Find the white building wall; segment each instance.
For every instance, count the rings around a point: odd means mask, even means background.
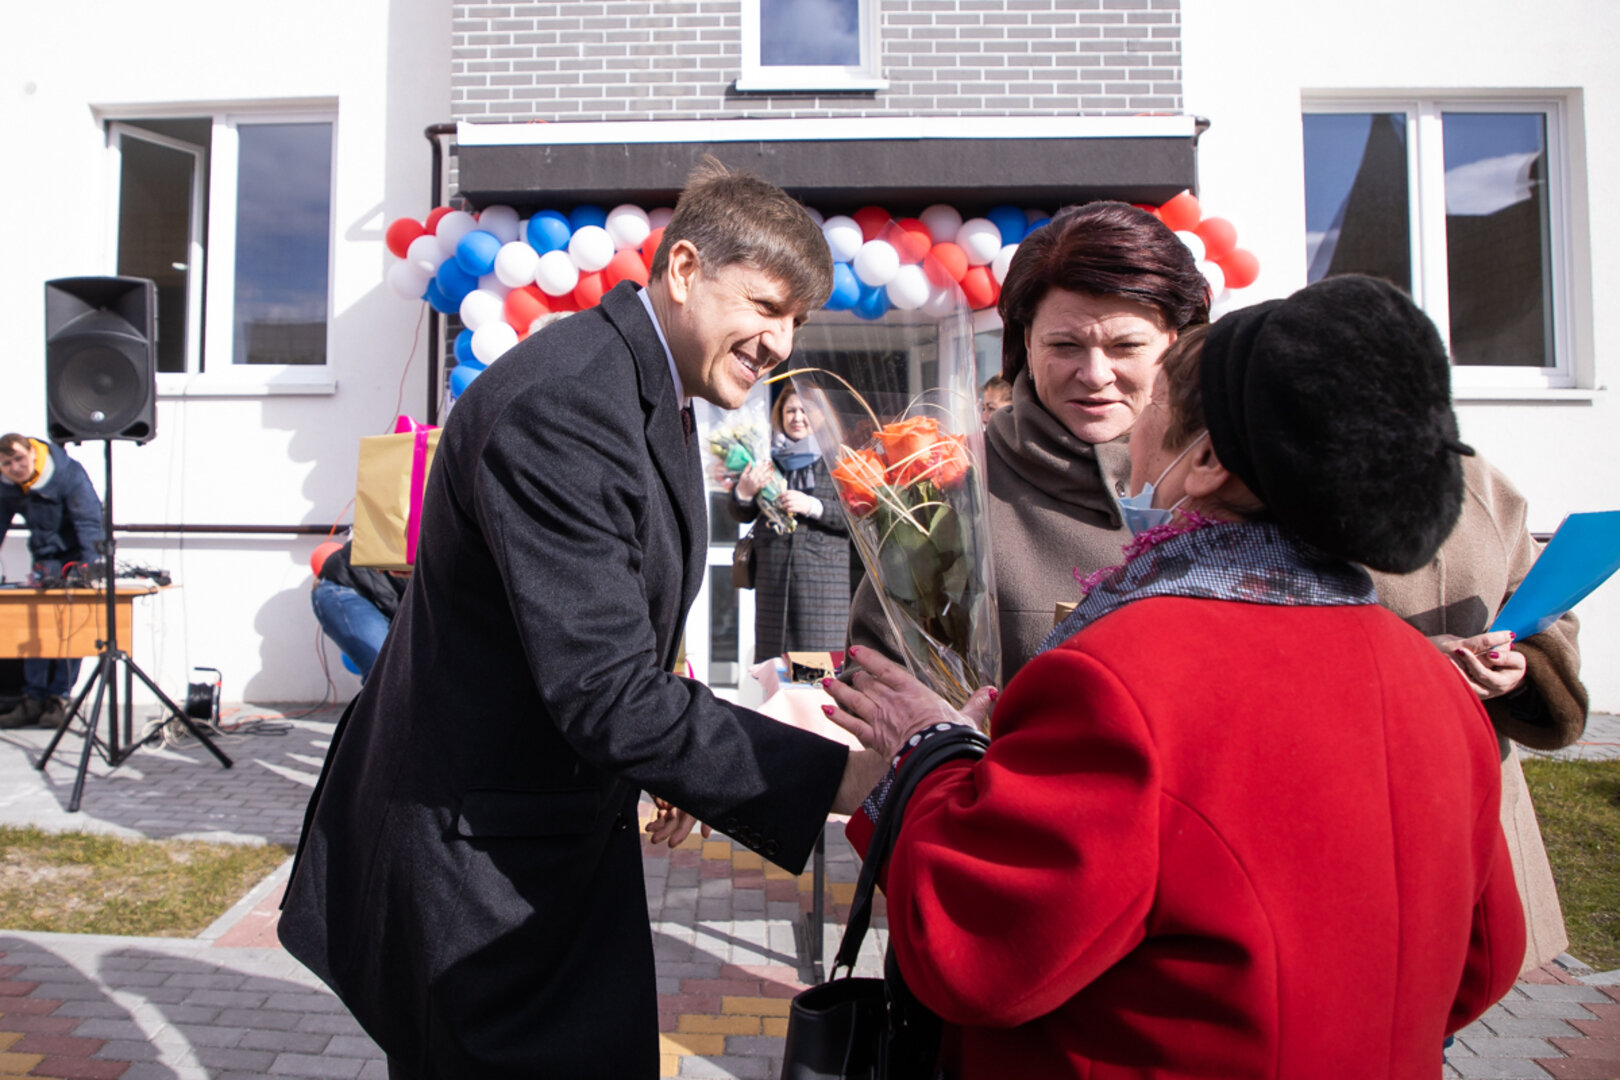
[[[0,44],[0,82],[10,153],[0,181],[8,256],[0,266],[0,323],[8,329],[0,428],[44,435],[44,280],[115,272],[114,182],[105,145],[103,111],[131,108],[156,116],[168,107],[308,103],[336,110],[329,362],[336,389],[316,394],[161,398],[156,439],[146,446],[115,443],[115,519],[129,523],[328,524],[349,519],[358,436],[390,429],[396,408],[421,416],[425,401],[425,324],[416,335],[423,305],[401,301],[384,286],[386,223],[401,215],[421,216],[428,210],[430,154],[424,126],[448,119],[450,6],[440,0],[288,0],[274,5],[220,4],[201,0],[90,0],[70,6],[15,5]],[[183,695],[192,664],[222,669],[227,700],[314,701],[326,693],[309,602],[309,555],[320,537],[120,536],[120,560],[170,569],[180,587],[137,609],[133,657],[172,695]],[[0,552],[9,578],[24,575],[29,562],[22,537],[11,537]],[[104,444],[90,443],[70,450],[101,488]],[[359,686],[327,650],[342,696]]]
[[[1183,0],[1183,73],[1186,110],[1213,122],[1199,147],[1201,194],[1206,207],[1236,223],[1241,244],[1257,253],[1263,270],[1257,284],[1242,295],[1245,304],[1287,294],[1306,283],[1301,96],[1329,91],[1428,92],[1521,90],[1569,92],[1576,306],[1581,385],[1598,390],[1586,400],[1556,400],[1553,395],[1528,393],[1519,401],[1472,401],[1460,390],[1458,409],[1463,437],[1504,470],[1529,497],[1531,530],[1550,533],[1568,512],[1620,509],[1620,412],[1613,390],[1620,378],[1620,307],[1611,300],[1620,289],[1620,203],[1604,194],[1620,167],[1620,70],[1612,47],[1620,38],[1620,6],[1606,0],[1552,0],[1534,5],[1486,0],[1461,7],[1436,0],[1359,0],[1355,3],[1302,4],[1289,0]],[[1611,581],[1581,605],[1583,673],[1595,710],[1620,712],[1620,584]]]

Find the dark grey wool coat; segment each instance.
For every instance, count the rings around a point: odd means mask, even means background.
[[[793,872],[800,871],[822,828],[845,767],[846,748],[717,699],[702,685],[671,675],[682,625],[704,575],[707,533],[698,443],[686,438],[665,352],[632,283],[621,283],[598,306],[542,329],[490,367],[459,401],[446,426],[428,479],[416,570],[372,675],[337,732],[313,800],[278,930],[284,946],[332,987],[371,1036],[411,1077],[494,1080],[564,1077],[651,1080],[659,1075],[657,998],[636,811],[641,788],[665,798]]]
[[[743,506],[734,495],[729,501],[733,515],[742,521],[756,521],[752,534],[755,557],[755,661],[790,651],[828,651],[844,649],[850,604],[850,543],[845,515],[825,463],[818,458],[810,469],[794,474],[807,476],[803,486],[792,485],[822,501],[824,510],[820,518],[798,517],[795,531],[778,535],[761,519],[756,501]]]

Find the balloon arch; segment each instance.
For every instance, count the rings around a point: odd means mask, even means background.
[[[608,210],[592,205],[579,205],[567,213],[547,208],[524,220],[511,206],[492,205],[476,215],[439,206],[422,221],[403,216],[387,225],[387,249],[399,259],[387,269],[387,284],[404,299],[424,300],[441,313],[458,315],[465,328],[455,341],[456,366],[450,373],[450,393],[458,396],[481,370],[553,316],[594,306],[605,292],[627,278],[643,285],[672,210],[624,204]],[[1051,220],[1045,212],[1004,205],[966,221],[952,205],[933,204],[915,217],[896,218],[877,205],[829,218],[808,210],[821,227],[834,262],[833,288],[825,310],[848,311],[863,319],[880,319],[889,311],[955,307],[957,288],[975,313],[995,308],[1009,264],[1021,240]],[[1159,217],[1189,247],[1209,285],[1212,303],[1254,283],[1260,270],[1257,258],[1237,245],[1237,229],[1225,218],[1204,215],[1196,196],[1184,191],[1158,207],[1141,207]]]

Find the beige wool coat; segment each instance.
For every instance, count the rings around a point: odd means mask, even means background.
[[[1075,438],[1036,398],[1026,367],[1014,379],[1012,403],[993,414],[986,430],[986,479],[991,546],[1002,655],[1001,685],[1005,685],[1033,655],[1054,626],[1056,605],[1076,603],[1081,597],[1076,577],[1123,561],[1122,548],[1131,538],[1123,526],[1116,498],[1127,493],[1130,467],[1126,437],[1096,446]],[[899,650],[868,577],[860,584],[850,610],[849,641],[899,659]]]
[[[1587,694],[1579,679],[1578,622],[1571,613],[1543,632],[1513,644],[1526,658],[1527,674],[1518,692],[1485,703],[1501,743],[1503,762],[1501,816],[1526,914],[1527,932],[1526,970],[1545,964],[1567,948],[1567,937],[1553,876],[1513,742],[1539,749],[1558,749],[1578,741],[1586,724]],[[1404,576],[1374,572],[1380,602],[1428,637],[1451,634],[1465,638],[1484,632],[1535,561],[1540,548],[1526,526],[1527,502],[1500,471],[1478,456],[1464,458],[1465,496],[1459,521],[1429,566]]]

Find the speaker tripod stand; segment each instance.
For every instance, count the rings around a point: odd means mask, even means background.
[[[183,709],[170,699],[118,644],[115,583],[116,551],[112,520],[113,493],[112,444],[108,439],[105,445],[105,478],[102,516],[104,539],[102,546],[106,638],[98,642],[97,667],[88,681],[75,697],[35,767],[43,771],[74,721],[82,718],[84,725],[84,744],[67,810],[70,814],[79,810],[92,754],[99,753],[111,768],[119,768],[138,748],[160,739],[168,722],[178,721],[227,769],[234,763],[192,720]],[[166,711],[164,719],[140,740],[131,740],[130,721],[134,678],[138,678],[159,700]],[[119,688],[118,671],[121,666],[123,675],[124,748],[119,749]],[[107,737],[103,740],[96,731],[104,699],[107,704]],[[89,712],[81,715],[80,708],[93,689],[94,695]]]

